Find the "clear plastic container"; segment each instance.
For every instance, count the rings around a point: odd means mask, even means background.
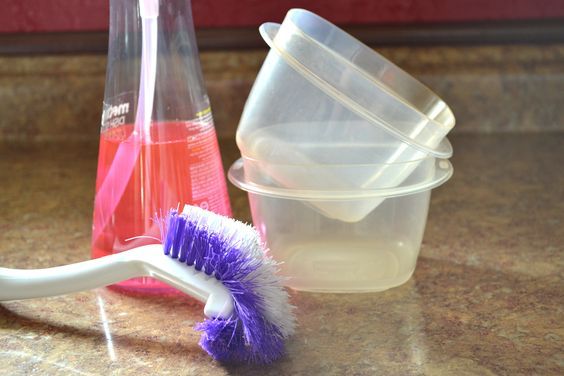
[[[110,0],[110,19],[109,46],[93,219],[92,258],[100,257],[147,244],[159,242],[159,226],[154,220],[156,215],[163,215],[171,209],[188,204],[197,205],[228,217],[231,213],[225,178],[208,98],[203,83],[189,0]],[[163,291],[171,288],[151,278],[124,281],[119,286],[146,291]]]
[[[455,124],[455,118],[446,103],[418,81],[371,49],[325,20],[306,10],[294,9],[289,11],[282,25],[267,23],[260,27],[261,34],[271,49],[254,84],[239,125],[237,137],[238,146],[245,155],[260,159],[268,157],[258,154],[265,151],[256,148],[257,139],[271,138],[271,134],[284,133],[286,137],[281,140],[290,144],[298,139],[299,128],[315,122],[328,124],[327,128],[317,128],[313,131],[326,142],[337,144],[340,139],[334,132],[339,132],[339,127],[348,127],[350,122],[368,121],[375,129],[370,131],[367,126],[358,129],[358,138],[365,141],[380,142],[393,145],[397,153],[382,156],[376,160],[363,160],[368,163],[390,163],[415,159],[413,155],[421,152],[440,158],[448,158],[452,153],[452,149],[445,136]]]
[[[320,183],[332,188],[333,183],[345,179],[359,189],[385,187],[401,184],[415,168],[416,164],[407,167],[404,163],[421,160],[428,156],[447,158],[452,155],[452,148],[445,136],[454,125],[454,117],[446,104],[426,87],[375,52],[318,16],[304,10],[290,10],[282,25],[268,23],[261,26],[261,34],[271,49],[261,69],[245,106],[236,135],[237,143],[243,157],[265,162],[265,173],[288,189],[301,189],[305,179],[300,169],[277,168],[281,165],[314,165],[356,164],[371,165],[375,168],[367,174],[351,175],[336,174],[330,177],[331,169],[325,169]],[[319,209],[330,217],[344,220],[361,219],[360,212],[344,217],[338,211],[327,206]],[[313,201],[310,206],[319,207]]]
[[[434,174],[427,180],[400,187],[368,190],[292,190],[245,180],[246,172],[241,161],[236,162],[228,172],[231,183],[248,192],[253,222],[270,250],[270,254],[281,263],[281,274],[288,278],[286,284],[294,289],[321,292],[358,292],[379,291],[400,285],[408,280],[415,269],[426,222],[431,189],[442,184],[449,179],[453,172],[451,164],[445,160],[436,161]],[[347,222],[325,216],[317,209],[328,203],[335,204],[344,211],[349,210],[356,211],[363,206],[370,205],[372,200],[381,200],[381,204],[359,221]],[[311,203],[316,203],[317,207],[312,207]]]

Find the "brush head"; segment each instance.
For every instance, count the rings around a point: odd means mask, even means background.
[[[164,253],[217,279],[226,287],[231,294],[234,308],[232,316],[226,319],[210,318],[196,325],[196,329],[203,332],[200,342],[201,347],[217,360],[229,362],[269,363],[284,355],[284,341],[294,332],[295,320],[287,292],[282,286],[282,279],[276,274],[278,270],[277,263],[268,256],[259,235],[255,229],[241,222],[192,206],[186,206],[181,214],[176,210],[170,211],[161,229],[164,246]]]

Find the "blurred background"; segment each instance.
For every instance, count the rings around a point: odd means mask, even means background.
[[[212,103],[217,130],[220,137],[233,137],[246,97],[268,49],[256,30],[263,21],[281,22],[288,9],[295,7],[306,8],[339,25],[422,81],[441,96],[452,108],[457,118],[457,125],[452,133],[554,131],[564,129],[564,116],[560,108],[564,102],[564,1],[560,0],[379,0],[312,0],[308,1],[286,0],[271,1],[257,0],[192,0],[196,30],[206,85]],[[108,17],[108,0],[1,0],[0,31],[0,139],[29,141],[98,139],[105,75]]]

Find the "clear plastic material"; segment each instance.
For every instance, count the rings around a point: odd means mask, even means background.
[[[411,159],[400,160],[401,150],[394,149],[396,143],[377,142],[378,130],[369,123],[361,121],[351,121],[344,124],[313,122],[295,123],[290,126],[268,131],[269,136],[254,138],[252,157],[242,151],[247,174],[255,171],[260,172],[261,177],[275,181],[281,187],[292,189],[308,189],[312,188],[332,190],[345,188],[358,190],[393,187],[401,185],[412,174],[416,174],[413,179],[425,179],[420,173],[425,170],[425,165],[415,173],[420,163],[426,161],[427,165],[434,166],[434,159],[419,152],[410,155]],[[331,213],[331,207],[324,207],[319,210],[335,218],[337,213]],[[386,159],[384,155],[396,160],[392,163],[370,161]],[[359,217],[360,213],[349,213],[348,220]],[[374,201],[374,208],[379,202]],[[293,143],[290,137],[295,137]],[[319,203],[312,203],[314,207]],[[371,134],[374,138],[371,142]]]
[[[144,245],[158,242],[159,228],[153,220],[156,215],[167,213],[170,208],[189,204],[196,205],[223,215],[231,214],[225,179],[209,102],[203,83],[189,0],[111,0],[109,45],[96,190],[92,244],[92,257],[99,257]],[[147,290],[161,289],[165,286],[149,278],[126,281],[122,286]]]
[[[377,208],[359,222],[349,223],[326,217],[299,200],[276,198],[249,193],[253,223],[258,228],[274,259],[281,262],[281,275],[288,278],[285,285],[298,290],[321,292],[360,292],[379,291],[400,285],[408,280],[414,271],[424,230],[429,202],[430,190],[413,195],[387,199]]]
[[[252,135],[259,130],[262,135],[274,126],[278,127],[293,123],[315,120],[340,124],[361,119],[369,122],[380,130],[378,140],[385,140],[383,133],[392,136],[391,140],[402,141],[418,151],[441,158],[449,158],[453,150],[443,138],[455,124],[455,118],[447,105],[428,88],[374,51],[327,21],[312,13],[301,9],[294,9],[289,11],[282,25],[267,23],[260,27],[260,33],[271,48],[253,88],[239,126],[239,147],[247,151],[253,139]],[[399,154],[396,160],[410,160],[411,156]],[[379,163],[395,161],[373,160],[368,162]],[[410,153],[415,152],[407,148],[401,152]],[[309,82],[300,84],[300,80]]]
[[[248,98],[237,129],[236,140],[242,155],[266,161],[279,162],[287,160],[302,164],[337,163],[346,154],[347,158],[366,163],[393,163],[424,158],[429,153],[417,149],[364,118],[321,90],[297,71],[282,58],[271,50],[263,64]],[[376,153],[369,147],[372,145],[381,145],[393,152],[388,154]],[[439,156],[446,158],[450,157],[452,150],[448,141],[444,139],[447,151]]]
[[[316,190],[329,192],[342,191],[354,192],[390,188],[398,188],[411,186],[432,180],[435,174],[435,164],[447,163],[442,160],[438,160],[432,157],[427,157],[423,159],[387,165],[378,164],[346,163],[344,159],[342,164],[305,164],[271,163],[243,156],[240,161],[244,166],[245,181],[258,185],[267,186],[275,188],[286,188],[290,185],[298,186],[293,190]],[[399,183],[395,172],[404,170],[408,171],[410,175]],[[293,182],[284,181],[288,175],[293,175]],[[375,174],[376,169],[379,173]]]
[[[443,160],[436,163],[434,175],[428,180],[397,188],[352,191],[290,190],[271,186],[255,184],[245,180],[245,173],[242,162],[236,162],[229,171],[228,176],[232,183],[248,192],[253,222],[269,248],[273,258],[282,263],[281,274],[287,278],[286,285],[298,290],[322,292],[358,292],[379,291],[400,285],[408,280],[414,271],[422,240],[426,222],[431,189],[445,182],[452,174],[452,167],[448,161]],[[381,200],[379,205],[358,221],[348,222],[325,215],[319,209],[330,203],[344,213],[362,211],[362,207],[372,207],[372,200]]]
[[[428,155],[445,159],[452,155],[452,148],[445,136],[455,123],[454,116],[446,104],[426,87],[384,58],[330,23],[307,11],[294,9],[289,12],[282,25],[268,23],[261,26],[261,34],[271,49],[261,69],[248,99],[237,130],[237,144],[243,157],[264,162],[264,173],[288,189],[302,189],[305,181],[300,169],[278,167],[295,164],[302,166],[308,165],[320,172],[324,165],[347,164],[373,165],[374,169],[364,174],[354,175],[331,174],[332,168],[323,169],[319,182],[332,190],[333,183],[344,180],[358,189],[399,186],[417,168],[417,162],[410,165],[404,163],[423,159]],[[322,208],[313,201],[310,206],[316,207],[330,217],[339,218],[339,214],[328,206]],[[359,212],[340,220],[362,219]]]
[[[388,165],[368,164],[337,164],[333,165],[325,164],[276,164],[243,157],[242,162],[246,181],[258,186],[265,186],[275,190],[292,188],[292,194],[299,192],[323,191],[323,195],[345,191],[355,194],[360,191],[380,190],[390,188],[398,189],[426,183],[433,178],[435,171],[436,158],[428,157],[424,159]],[[310,206],[329,218],[334,218],[349,222],[355,222],[360,220],[383,201],[386,196],[382,195],[370,200],[363,201],[362,205],[345,207],[334,201],[326,202],[316,200],[309,202]]]
[[[451,110],[438,96],[414,78],[375,51],[324,19],[306,10],[300,9],[291,9],[287,14],[282,25],[264,24],[261,30],[264,38],[275,49],[323,90],[330,94],[337,93],[337,98],[358,113],[363,113],[391,133],[417,147],[422,148],[434,149],[455,124],[455,119]],[[444,154],[435,156],[445,158]],[[271,38],[275,32],[275,39]]]

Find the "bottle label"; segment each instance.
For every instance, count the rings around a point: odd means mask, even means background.
[[[197,118],[193,120],[189,123],[188,128],[192,128],[190,132],[193,136],[189,138],[188,158],[190,162],[189,169],[189,175],[191,180],[192,196],[192,204],[207,210],[211,210],[222,215],[230,216],[231,212],[220,153],[214,126],[212,114],[210,107],[207,108],[197,113]]]
[[[112,98],[108,99],[103,102],[103,108],[101,122],[101,127],[102,131],[109,129],[118,127],[130,123],[134,123],[135,108],[134,110],[135,96],[135,92],[126,92]]]

